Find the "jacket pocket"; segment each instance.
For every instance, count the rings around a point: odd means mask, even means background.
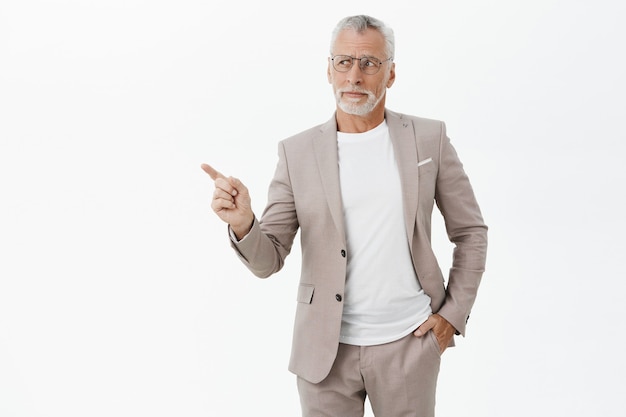
[[[311,304],[312,302],[314,291],[314,286],[310,284],[300,284],[298,290],[297,300],[300,304],[301,303]]]
[[[418,163],[418,169],[419,175],[420,177],[424,177],[429,176],[436,173],[437,169],[437,168],[434,162],[431,158],[429,158],[425,160]]]

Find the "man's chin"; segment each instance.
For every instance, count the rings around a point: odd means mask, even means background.
[[[369,114],[373,110],[372,106],[365,104],[358,105],[348,104],[340,102],[339,107],[344,113],[356,116],[365,116]]]

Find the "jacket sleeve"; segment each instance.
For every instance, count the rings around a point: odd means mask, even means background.
[[[287,159],[284,144],[280,143],[278,149],[278,161],[273,180],[271,181],[268,193],[268,202],[260,221],[255,218],[250,232],[239,242],[231,241],[231,245],[243,263],[258,277],[265,278],[280,270],[283,266],[285,259],[290,252],[299,225],[296,213],[294,199],[289,176]]]
[[[485,269],[487,244],[487,227],[484,222],[471,185],[455,150],[446,134],[444,125],[440,145],[440,165],[436,183],[435,200],[443,216],[449,240],[454,244],[452,268],[449,273],[445,300],[438,313],[452,324],[459,334],[465,335],[465,328],[470,312],[475,300],[482,275]]]

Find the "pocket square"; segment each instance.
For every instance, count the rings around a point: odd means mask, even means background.
[[[426,159],[417,163],[418,167],[422,166],[428,163],[432,162],[432,157],[431,159],[430,157]]]

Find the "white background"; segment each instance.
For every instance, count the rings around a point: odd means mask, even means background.
[[[473,184],[491,234],[488,265],[466,337],[445,353],[439,383],[438,416],[520,417],[525,416],[623,416],[626,409],[626,361],[622,344],[626,303],[624,169],[626,97],[624,52],[626,5],[621,1],[314,1],[199,1],[181,0],[35,1],[1,0],[0,17],[0,417],[201,416],[299,416],[295,378],[287,369],[299,266],[298,244],[283,271],[267,281],[255,279],[239,262],[229,246],[225,226],[208,208],[213,185],[199,167],[203,161],[243,180],[251,190],[255,212],[261,213],[276,160],[277,141],[328,119],[335,107],[325,73],[330,33],[337,21],[348,14],[370,13],[391,25],[397,34],[396,83],[388,92],[387,106],[396,111],[444,120]],[[450,265],[450,246],[437,216],[434,243],[445,271]]]

